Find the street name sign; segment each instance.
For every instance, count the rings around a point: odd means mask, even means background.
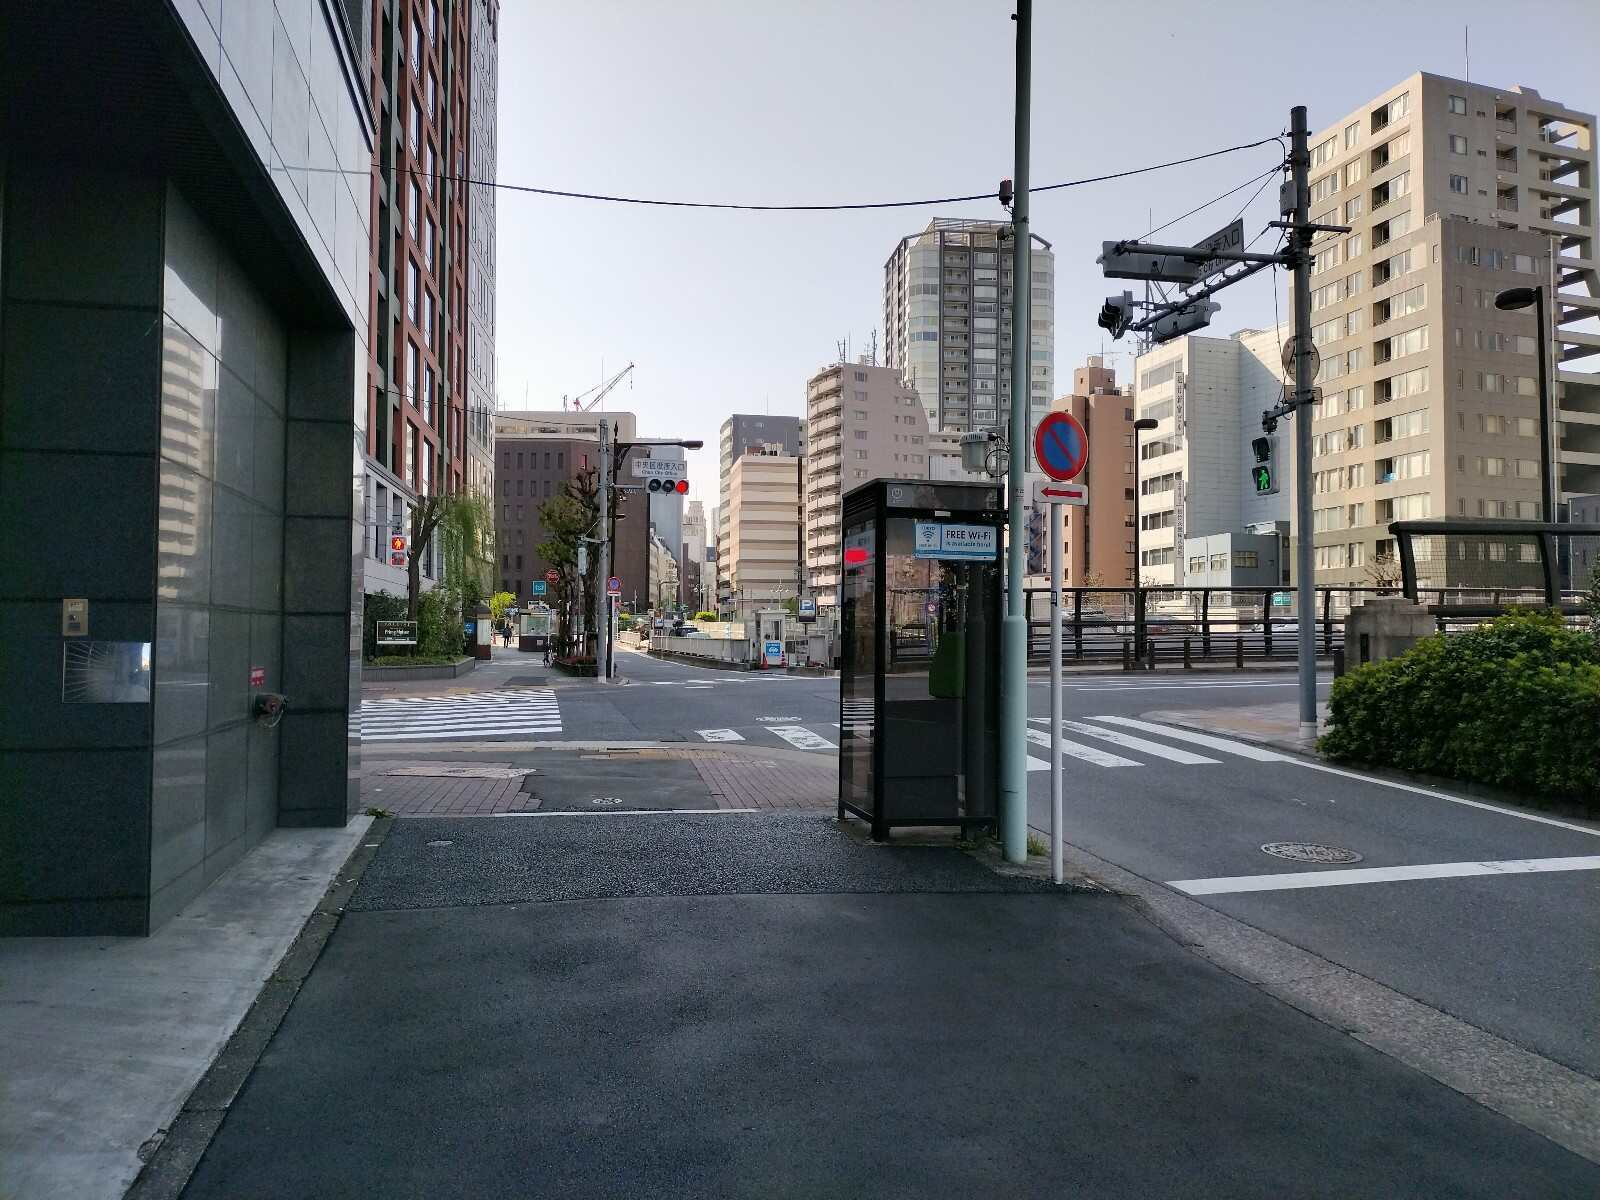
[[[1219,252],[1240,252],[1244,249],[1243,226],[1242,217],[1197,243],[1196,248],[1214,253]],[[1199,263],[1199,273],[1202,278],[1218,273],[1227,267],[1232,260],[1222,260],[1211,258]]]
[[[686,478],[687,470],[687,461],[664,459],[641,458],[631,460],[632,474],[634,478],[668,480],[675,481]]]

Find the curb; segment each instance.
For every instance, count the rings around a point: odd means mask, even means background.
[[[237,1028],[184,1101],[179,1112],[127,1192],[123,1200],[179,1200],[231,1106],[268,1047],[338,923],[358,883],[393,824],[395,817],[375,818],[362,841],[358,843],[266,982]]]

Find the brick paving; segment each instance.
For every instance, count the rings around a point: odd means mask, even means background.
[[[838,767],[836,758],[828,756],[814,765],[786,759],[782,761],[727,755],[695,757],[696,769],[711,791],[711,799],[718,808],[763,808],[767,809],[824,808],[836,804],[838,786]]]
[[[530,809],[535,803],[522,789],[524,776],[518,775],[498,779],[466,778],[451,775],[389,774],[396,769],[421,770],[436,766],[442,773],[453,768],[432,764],[407,764],[387,763],[364,773],[362,788],[363,806],[381,808],[397,816],[426,816],[479,815]],[[474,763],[476,767],[511,768],[509,763]]]

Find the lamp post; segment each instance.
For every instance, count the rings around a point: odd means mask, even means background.
[[[1540,456],[1544,521],[1552,523],[1556,521],[1557,492],[1552,450],[1552,424],[1547,365],[1550,335],[1546,314],[1544,287],[1507,288],[1496,295],[1495,307],[1503,311],[1518,311],[1534,305],[1537,326]]]
[[[1136,617],[1142,615],[1142,609],[1139,603],[1139,590],[1141,582],[1141,533],[1139,464],[1140,460],[1140,434],[1156,428],[1159,423],[1156,419],[1145,417],[1133,422],[1134,474],[1133,548],[1134,566],[1134,592]],[[1143,620],[1136,620],[1134,656],[1137,661],[1143,654]]]

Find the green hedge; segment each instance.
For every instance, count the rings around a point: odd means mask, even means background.
[[[1334,682],[1329,703],[1329,729],[1318,745],[1329,757],[1485,783],[1539,798],[1574,800],[1600,807],[1600,636],[1565,626],[1558,615],[1523,610],[1502,616],[1466,633],[1426,638],[1399,658],[1359,667]]]
[[[454,661],[465,653],[465,638],[463,625],[444,589],[436,588],[420,594],[418,609],[418,643],[415,649],[415,656],[440,658]],[[407,602],[405,597],[383,592],[365,594],[363,609],[363,657],[368,661],[377,656],[376,626],[379,621],[407,620]]]

